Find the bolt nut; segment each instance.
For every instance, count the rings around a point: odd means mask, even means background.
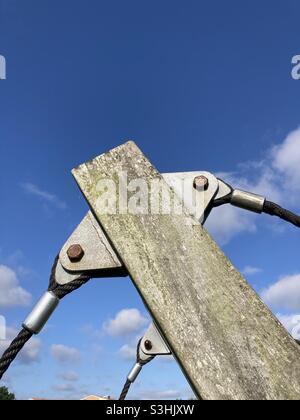
[[[148,351],[152,350],[153,346],[151,341],[150,340],[146,340],[144,344],[146,350]]]
[[[67,254],[71,262],[80,262],[84,255],[84,251],[80,244],[73,244],[75,245],[71,245],[67,251]]]
[[[197,191],[205,191],[207,190],[209,186],[209,182],[208,178],[202,175],[200,176],[195,177],[194,181],[193,186]]]

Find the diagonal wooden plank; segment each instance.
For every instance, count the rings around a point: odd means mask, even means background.
[[[117,181],[119,172],[127,170],[129,181],[141,177],[148,182],[161,176],[133,142],[129,142],[75,169],[73,173],[90,206],[131,276],[134,283],[197,395],[204,399],[300,399],[300,351],[298,346],[234,267],[200,224],[186,224],[189,215],[118,214],[112,215],[104,214],[96,208],[99,197],[98,181],[108,177]]]

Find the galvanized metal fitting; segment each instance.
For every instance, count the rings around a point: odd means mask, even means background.
[[[233,191],[231,200],[231,204],[234,206],[251,211],[257,213],[261,213],[263,212],[264,204],[266,199],[263,197],[256,194],[251,193],[236,189],[236,190]]]
[[[29,331],[34,334],[38,334],[43,328],[57,307],[60,301],[52,292],[46,292],[39,301],[24,322],[23,327]]]
[[[140,363],[136,363],[135,365],[129,374],[127,378],[129,382],[134,383],[141,371],[143,367]]]

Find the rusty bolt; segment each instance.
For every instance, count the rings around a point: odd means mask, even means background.
[[[149,351],[153,348],[152,342],[150,340],[146,340],[144,344],[146,350]]]
[[[75,244],[70,246],[67,252],[67,254],[71,262],[78,262],[82,259],[84,255],[84,251],[80,244]]]
[[[200,176],[195,177],[193,185],[194,188],[199,191],[205,191],[207,190],[209,186],[209,182],[208,178],[202,175]]]

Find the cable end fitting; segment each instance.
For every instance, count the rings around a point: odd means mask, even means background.
[[[140,373],[143,367],[140,363],[136,363],[135,365],[129,374],[127,378],[130,383],[136,382],[135,381]]]
[[[232,192],[231,203],[232,205],[237,207],[257,213],[261,214],[263,212],[264,208],[264,204],[266,200],[265,198],[256,194],[251,193],[236,189]]]
[[[53,313],[57,307],[60,301],[52,292],[46,292],[39,301],[23,323],[23,328],[24,328],[33,334],[39,334]]]

